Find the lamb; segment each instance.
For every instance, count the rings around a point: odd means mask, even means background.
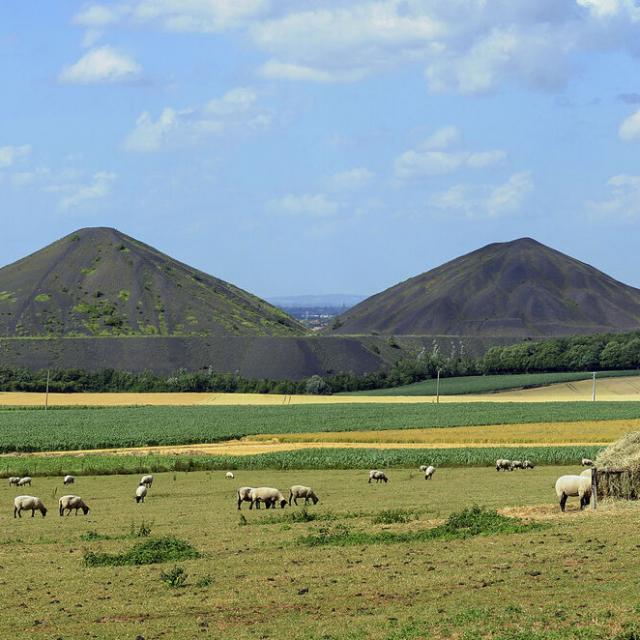
[[[565,511],[566,502],[569,497],[580,497],[580,510],[582,510],[590,503],[591,495],[591,483],[590,470],[586,470],[589,472],[589,476],[585,475],[568,475],[562,476],[556,481],[555,488],[558,498],[560,498],[560,505],[561,511]]]
[[[581,462],[581,466],[594,466],[594,461],[590,459],[586,458],[582,458]]]
[[[369,478],[368,483],[371,483],[372,480],[376,480],[376,484],[382,481],[386,483],[388,482],[388,478],[384,472],[377,470],[371,470],[369,473]]]
[[[17,483],[17,486],[24,486],[28,485],[31,486],[32,478],[27,476],[19,479]]]
[[[147,494],[148,490],[147,486],[141,482],[136,489],[135,494],[135,499],[136,503],[144,502],[145,498]]]
[[[234,479],[234,474],[230,471],[228,471],[225,475],[226,479]]]
[[[425,480],[431,480],[436,470],[434,466],[429,465],[425,471]]]
[[[31,510],[33,518],[37,509],[41,512],[43,518],[46,516],[47,510],[42,501],[39,497],[24,495],[14,498],[14,518],[19,517],[21,518],[21,511],[24,510],[26,511]]]
[[[141,479],[139,484],[149,488],[152,486],[153,480],[153,475],[143,475]]]
[[[75,482],[75,477],[72,475],[65,475],[63,480],[63,484],[65,485],[74,484]]]
[[[281,508],[285,508],[287,501],[279,490],[275,488],[266,487],[252,488],[249,495],[250,499],[250,509],[252,509],[254,505],[260,502],[264,502],[267,509],[271,507],[275,508],[276,504],[279,504]]]
[[[8,478],[9,484],[9,486],[17,486],[20,479],[20,477],[16,477],[14,476]]]
[[[525,469],[532,469],[536,466],[531,461],[527,460],[526,460],[521,464],[523,464],[522,468]]]
[[[240,487],[237,492],[237,507],[240,511],[242,502],[251,502],[250,494],[254,487]],[[257,506],[259,509],[259,503]]]
[[[505,470],[510,470],[511,461],[506,459],[498,459],[496,462],[496,471]]]
[[[319,499],[311,487],[307,487],[299,485],[295,485],[290,488],[290,494],[288,503],[291,507],[292,499],[297,507],[297,498],[304,498],[305,506],[310,498],[315,506],[319,500]]]
[[[87,515],[90,509],[86,504],[81,497],[74,495],[64,495],[59,500],[59,515],[63,516],[64,511],[67,510],[67,514],[68,516],[73,508],[75,510],[75,514],[77,517],[78,510],[82,510],[84,515]]]

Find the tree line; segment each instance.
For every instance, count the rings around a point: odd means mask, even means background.
[[[349,391],[360,391],[396,387],[434,378],[439,370],[442,377],[450,377],[474,375],[577,371],[621,370],[640,368],[640,331],[623,334],[606,334],[557,338],[540,341],[529,340],[509,346],[493,346],[482,357],[474,358],[467,355],[462,343],[452,344],[450,352],[446,354],[435,344],[430,351],[425,349],[397,361],[388,369],[367,374],[339,373],[323,376],[315,376],[298,381],[248,378],[232,373],[216,373],[210,369],[193,372],[182,369],[168,376],[157,375],[149,371],[132,372],[109,369],[90,371],[79,369],[57,369],[32,371],[26,368],[0,367],[0,391],[21,391],[44,392],[49,378],[49,390],[53,392],[199,392],[305,394],[328,394]]]

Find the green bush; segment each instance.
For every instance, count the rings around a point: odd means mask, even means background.
[[[84,562],[86,567],[107,566],[140,565],[145,565],[199,558],[200,554],[190,543],[171,536],[147,540],[137,544],[124,553],[118,554],[96,553],[87,550],[84,556]]]

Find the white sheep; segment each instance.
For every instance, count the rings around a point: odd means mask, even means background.
[[[152,486],[153,480],[153,475],[143,475],[141,479],[139,484],[142,485],[147,486],[145,487],[149,488]]]
[[[419,468],[419,469],[421,472],[425,472],[427,470],[428,466],[426,465],[421,465]]]
[[[28,485],[31,486],[32,481],[31,477],[26,476],[21,478],[20,478],[17,484],[17,486],[24,486]]]
[[[305,506],[310,498],[315,506],[319,500],[319,499],[311,487],[307,487],[299,485],[295,485],[290,488],[290,493],[288,503],[291,507],[292,499],[297,507],[297,498],[304,498]]]
[[[9,486],[17,486],[20,479],[20,477],[17,477],[13,476],[8,478]]]
[[[87,515],[90,509],[86,504],[81,497],[74,495],[64,495],[59,500],[59,515],[63,516],[64,511],[67,510],[67,515],[69,515],[72,509],[75,510],[75,514],[77,517],[78,510],[82,510],[83,514]]]
[[[259,509],[259,502],[264,502],[267,509],[271,507],[275,508],[276,504],[279,504],[282,509],[286,506],[287,502],[282,493],[278,489],[269,487],[260,487],[258,488],[253,488],[250,493],[250,509],[252,509],[255,503]]]
[[[75,482],[75,477],[72,475],[65,475],[63,481],[63,483],[65,486],[70,484],[74,484]]]
[[[525,469],[532,469],[535,467],[534,463],[529,460],[525,460],[522,464],[523,464],[522,468]]]
[[[582,458],[581,462],[581,466],[594,466],[594,461],[590,459],[586,458]]]
[[[227,479],[234,479],[234,475],[231,471],[227,471],[229,472],[226,472],[225,477]]]
[[[568,475],[562,476],[556,481],[555,486],[556,493],[560,501],[560,505],[561,511],[565,512],[565,507],[568,497],[580,497],[580,511],[590,503],[591,495],[591,479],[590,475]]]
[[[388,479],[385,473],[381,471],[377,470],[371,470],[369,473],[369,478],[368,483],[371,483],[372,480],[375,480],[377,484],[381,481],[387,483]]]
[[[510,470],[511,461],[507,459],[498,459],[496,462],[496,471],[505,470],[503,471]]]
[[[40,511],[43,517],[46,517],[47,510],[42,501],[39,497],[24,495],[14,498],[14,518],[19,517],[21,518],[21,511],[24,510],[26,511],[31,510],[33,518],[36,510]]]
[[[240,487],[237,492],[237,507],[240,511],[242,502],[251,502],[250,494],[254,487]]]
[[[513,460],[515,461],[511,461],[509,468],[510,472],[511,471],[515,469],[524,469],[523,462],[518,460]]]
[[[434,466],[429,465],[425,471],[425,480],[431,480],[436,470]]]
[[[135,499],[136,503],[144,502],[145,498],[147,494],[148,490],[147,486],[144,484],[140,483],[140,485],[136,488],[135,495]]]

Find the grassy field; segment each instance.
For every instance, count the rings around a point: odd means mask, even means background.
[[[29,409],[0,410],[0,452],[66,450],[214,442],[251,435],[320,432],[429,428],[502,424],[621,420],[635,420],[640,418],[640,403],[633,402],[617,403],[613,402],[583,403],[471,403],[440,405],[374,405],[321,405],[274,407],[168,407],[57,409],[48,411]]]
[[[589,372],[559,372],[555,373],[543,373],[477,376],[469,376],[440,379],[439,391],[442,396],[487,393],[522,388],[532,388],[561,383],[591,380],[593,374]],[[436,394],[437,380],[432,379],[399,387],[346,393],[339,395],[360,396],[432,396]],[[638,370],[612,371],[601,372],[597,374],[598,379],[604,379],[618,377],[638,376]]]
[[[100,638],[106,640],[141,637],[183,640],[206,637],[229,639],[285,638],[339,640],[407,640],[451,638],[506,640],[632,639],[640,632],[638,617],[640,557],[636,550],[640,511],[636,502],[580,513],[572,499],[566,515],[559,512],[552,486],[557,475],[577,468],[543,468],[503,475],[489,469],[440,469],[432,482],[425,482],[415,470],[392,470],[389,485],[369,485],[362,471],[238,471],[235,481],[225,481],[222,473],[158,474],[145,504],[136,505],[132,498],[135,479],[125,476],[79,478],[74,490],[93,507],[88,517],[58,517],[54,506],[63,489],[60,478],[36,478],[31,492],[42,497],[50,510],[47,517],[12,519],[10,506],[15,491],[2,484],[4,512],[0,545],[3,589],[3,614],[0,618],[0,637],[16,640]],[[449,515],[475,503],[498,509],[508,516],[532,519],[538,527],[519,533],[485,533],[465,539],[426,537],[425,532],[441,524]],[[293,520],[292,511],[237,511],[233,494],[238,485],[271,485],[284,488],[294,483],[312,484],[320,496],[321,502]],[[171,535],[190,543],[202,558],[139,566],[89,567],[82,561],[87,552],[125,554],[137,544]],[[327,543],[337,538],[363,541],[346,547]],[[151,538],[136,537],[143,523]],[[180,581],[180,567],[187,576],[182,586],[169,586]]]

